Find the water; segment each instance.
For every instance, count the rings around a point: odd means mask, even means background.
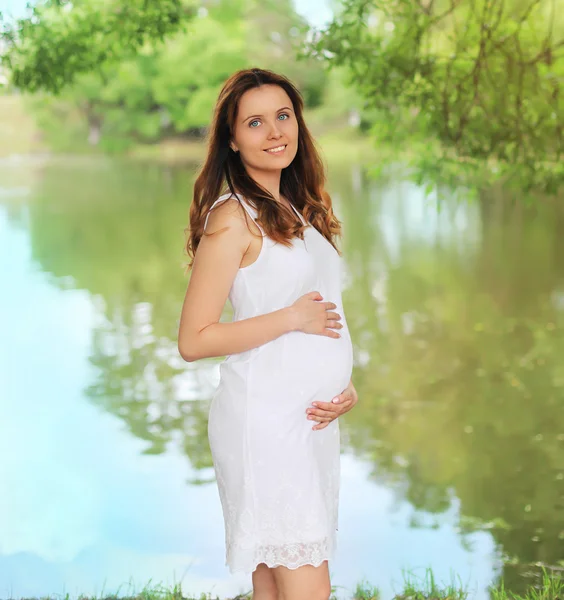
[[[223,524],[206,435],[207,407],[218,378],[217,359],[185,364],[177,355],[175,335],[186,283],[182,250],[193,177],[189,169],[83,160],[72,164],[6,164],[0,167],[0,267],[2,271],[0,369],[0,598],[69,593],[73,595],[138,590],[148,583],[181,583],[185,593],[234,594],[250,590],[250,576],[230,576],[224,564]],[[394,175],[370,183],[359,167],[333,167],[331,185],[336,212],[343,222],[348,285],[343,297],[355,348],[354,381],[360,397],[358,406],[342,420],[343,444],[339,549],[330,573],[344,598],[363,577],[380,588],[385,599],[400,590],[406,569],[421,577],[430,566],[440,581],[450,582],[455,574],[476,599],[488,598],[487,588],[502,576],[513,590],[522,591],[535,564],[564,565],[564,212],[549,204],[535,211],[511,205],[495,192],[484,193],[472,205],[449,195],[437,212],[436,200]]]

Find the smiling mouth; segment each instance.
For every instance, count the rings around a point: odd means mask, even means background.
[[[273,148],[265,150],[264,151],[270,154],[280,154],[284,151],[287,146],[288,145],[280,145],[280,146]]]

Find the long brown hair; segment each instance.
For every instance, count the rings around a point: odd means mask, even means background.
[[[341,254],[333,239],[341,233],[341,223],[334,215],[330,196],[325,190],[325,170],[314,140],[305,123],[303,116],[303,98],[297,88],[285,77],[268,70],[253,68],[237,71],[226,81],[218,97],[208,135],[206,159],[195,181],[192,202],[190,206],[188,236],[186,251],[191,260],[187,267],[192,268],[195,253],[204,232],[204,220],[211,206],[223,192],[239,193],[257,210],[258,220],[268,237],[289,247],[293,237],[303,238],[304,226],[294,213],[287,210],[265,189],[248,175],[238,153],[234,152],[230,146],[240,99],[247,90],[269,84],[278,85],[286,91],[292,102],[299,129],[297,154],[290,165],[281,171],[280,192],[332,245]]]

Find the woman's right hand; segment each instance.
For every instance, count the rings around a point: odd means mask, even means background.
[[[340,329],[344,326],[338,321],[342,318],[339,314],[333,311],[337,306],[331,302],[322,302],[323,298],[319,292],[313,291],[302,296],[291,305],[294,321],[294,330],[312,334],[323,335],[334,338],[339,338],[342,336],[333,329]]]

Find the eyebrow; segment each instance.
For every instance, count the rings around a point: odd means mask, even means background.
[[[242,122],[244,123],[251,118],[261,117],[264,115],[251,115],[243,120]],[[282,107],[276,111],[277,113],[283,110],[288,110],[292,111],[293,110],[289,107]]]

